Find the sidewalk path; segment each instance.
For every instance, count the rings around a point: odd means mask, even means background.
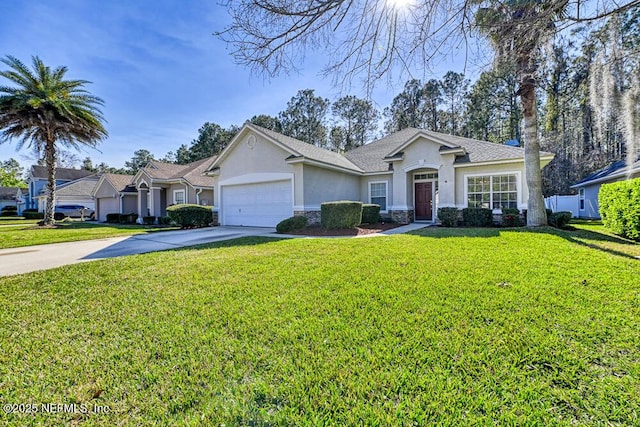
[[[217,227],[188,230],[169,231],[120,237],[60,243],[5,249],[0,250],[0,276],[6,276],[53,268],[66,265],[100,259],[186,247],[201,244],[252,236],[264,236],[278,238],[303,238],[308,236],[294,235],[277,235],[274,228],[240,227],[221,226]],[[428,224],[413,223],[376,234],[361,237],[373,237],[377,236],[403,233],[422,228]]]

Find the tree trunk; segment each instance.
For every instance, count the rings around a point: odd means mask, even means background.
[[[54,225],[55,223],[54,213],[55,209],[55,198],[56,182],[55,178],[56,170],[56,154],[54,142],[47,141],[45,148],[45,166],[47,167],[48,179],[46,187],[46,204],[43,225]]]
[[[523,111],[525,160],[525,169],[526,181],[529,193],[527,216],[527,226],[535,227],[547,225],[546,211],[542,191],[542,182],[540,164],[540,146],[538,138],[537,125],[537,112],[535,88],[535,81],[532,76],[527,73],[521,77],[520,86],[520,94]]]

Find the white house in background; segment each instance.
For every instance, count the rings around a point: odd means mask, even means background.
[[[61,205],[81,205],[93,210],[95,209],[95,202],[92,194],[100,177],[94,174],[76,180],[64,183],[56,187],[54,206]],[[46,207],[47,196],[44,187],[36,198],[37,202],[37,209],[42,212]]]
[[[28,175],[28,194],[25,199],[25,209],[39,209],[37,197],[43,193],[48,179],[48,172],[46,166],[32,165]],[[89,176],[94,174],[94,172],[82,169],[66,168],[57,168],[55,174],[56,184],[57,186]]]
[[[341,155],[252,124],[247,122],[220,155],[212,161],[205,173],[214,179],[215,190],[213,196],[214,214],[222,225],[274,226],[280,221],[295,214],[307,216],[311,224],[319,222],[320,204],[327,201],[352,200],[380,204],[382,215],[401,223],[417,221],[435,222],[438,207],[486,207],[499,214],[504,207],[523,209],[527,207],[528,191],[525,179],[524,149],[412,128],[406,129]],[[541,169],[552,160],[553,154],[541,151]]]
[[[598,196],[602,184],[640,177],[640,161],[638,161],[630,168],[628,168],[625,160],[620,160],[587,176],[575,184],[570,187],[578,191],[579,215],[580,218],[589,218],[600,219]]]

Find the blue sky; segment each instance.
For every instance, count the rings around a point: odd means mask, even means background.
[[[240,125],[255,114],[275,115],[286,107],[287,102],[299,89],[313,88],[317,94],[333,100],[342,93],[332,87],[330,79],[321,77],[319,71],[324,62],[323,58],[309,58],[298,75],[284,76],[266,81],[260,77],[252,76],[249,70],[234,63],[227,46],[211,34],[222,29],[229,20],[226,10],[215,0],[202,1],[152,0],[28,0],[3,1],[0,17],[0,56],[12,55],[30,64],[32,55],[37,55],[49,66],[65,65],[69,68],[68,77],[92,81],[88,89],[106,102],[103,109],[110,137],[95,150],[90,149],[75,154],[81,159],[88,156],[96,163],[104,162],[120,168],[136,149],[148,149],[158,157],[175,150],[182,144],[189,144],[197,135],[198,128],[206,121],[214,122],[226,127],[232,124]],[[379,87],[372,97],[382,110],[403,85],[399,82],[397,86]],[[24,158],[26,151],[16,152],[14,143],[0,144],[0,159],[15,158],[25,167],[31,162]],[[441,74],[450,68],[443,64]],[[363,96],[355,89],[352,94]]]

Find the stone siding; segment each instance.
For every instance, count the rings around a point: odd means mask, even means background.
[[[307,224],[310,225],[320,225],[321,221],[321,212],[319,211],[294,211],[294,216],[305,216],[308,220]]]

